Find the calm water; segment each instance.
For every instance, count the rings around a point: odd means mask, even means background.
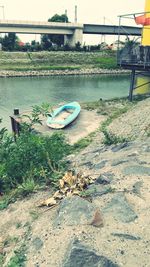
[[[19,108],[20,112],[30,109],[34,104],[40,105],[44,102],[49,103],[56,103],[74,101],[86,102],[90,101],[94,101],[100,99],[110,99],[114,97],[118,97],[127,96],[129,87],[129,76],[123,75],[119,76],[111,75],[97,75],[93,76],[73,76],[63,77],[65,76],[57,77],[58,76],[50,77],[38,77],[30,78],[32,77],[10,78],[0,78],[0,115],[3,119],[3,125],[10,129],[10,120],[9,115],[11,115],[14,108]]]

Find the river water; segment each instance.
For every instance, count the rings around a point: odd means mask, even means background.
[[[32,105],[40,105],[43,103],[49,103],[56,104],[62,102],[68,102],[73,101],[86,102],[99,100],[100,98],[105,99],[110,99],[116,97],[120,97],[127,96],[129,88],[130,81],[130,77],[127,75],[95,75],[93,76],[62,76],[40,77],[30,77],[8,78],[0,78],[0,115],[3,119],[3,126],[10,128],[10,120],[9,116],[13,113],[13,108],[19,108],[20,112],[31,109]]]

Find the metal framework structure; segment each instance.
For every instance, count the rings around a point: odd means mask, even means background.
[[[150,46],[145,46],[141,45],[141,42],[139,42],[139,37],[134,40],[129,40],[128,33],[126,33],[127,37],[127,41],[125,43],[124,48],[120,47],[121,42],[120,39],[120,32],[124,27],[122,24],[122,19],[130,19],[135,20],[136,16],[142,15],[146,14],[150,12],[144,12],[140,13],[128,14],[119,16],[119,22],[118,41],[117,62],[118,66],[122,68],[131,70],[130,88],[129,93],[129,100],[132,101],[133,95],[133,90],[134,90],[145,85],[150,83],[150,82],[144,83],[138,86],[135,86],[135,81],[138,76],[149,76],[150,74]],[[149,28],[147,27],[146,29],[150,29],[150,25]]]

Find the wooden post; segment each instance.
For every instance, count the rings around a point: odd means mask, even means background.
[[[135,69],[133,69],[131,73],[130,84],[129,96],[129,100],[132,101],[133,97],[134,84],[135,80]]]
[[[20,132],[20,124],[18,120],[19,113],[19,109],[14,109],[14,113],[13,116],[10,116],[11,120],[12,133],[13,131],[15,142],[16,140],[16,136],[18,136]]]

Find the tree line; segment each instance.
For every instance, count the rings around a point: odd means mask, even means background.
[[[64,37],[63,35],[53,34],[45,34],[41,35],[41,41],[39,42],[34,41],[36,40],[31,41],[31,43],[28,42],[26,43],[21,42],[16,34],[17,33],[9,33],[4,36],[5,37],[0,37],[0,41],[2,48],[2,50],[7,51],[34,51],[47,50],[51,50],[64,46]],[[48,22],[63,22],[70,23],[66,14],[62,14],[62,15],[55,14],[54,16],[48,19]]]

